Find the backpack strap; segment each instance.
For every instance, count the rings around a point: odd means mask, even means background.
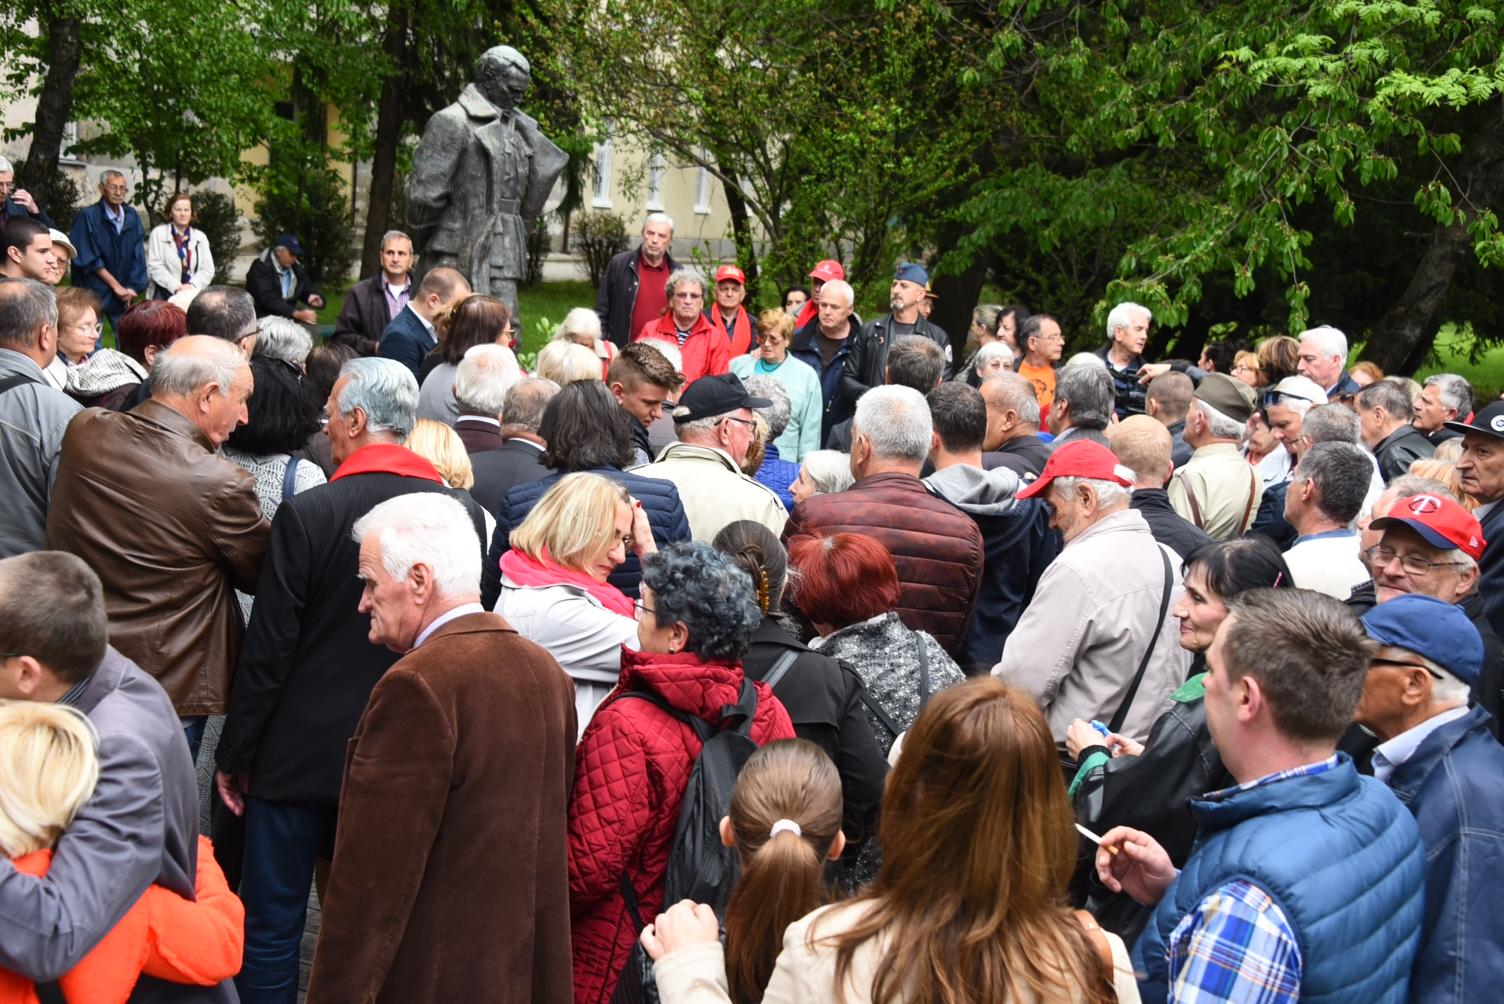
[[[300,461],[298,457],[290,455],[284,471],[281,500],[286,503],[295,493],[296,473]]]
[[[1181,476],[1181,480],[1192,515],[1192,522],[1199,529],[1205,529],[1205,524],[1194,489]]]
[[[903,732],[896,723],[876,699],[869,694],[864,685],[860,695],[861,701],[866,707],[896,739]]]
[[[1259,481],[1252,465],[1248,465],[1250,477],[1250,488],[1244,513],[1239,525],[1239,535],[1245,534],[1248,530],[1253,512],[1254,501],[1259,489]]]
[[[1168,607],[1173,586],[1173,575],[1169,559],[1163,546],[1157,546],[1163,566],[1163,590],[1157,618],[1154,623],[1146,651],[1133,677],[1125,697],[1108,724],[1109,730],[1115,733],[1120,731],[1154,652]]]
[[[925,646],[918,631],[909,630],[916,648],[918,660],[920,695],[920,709],[924,707],[931,695],[929,672],[929,657]]]
[[[763,678],[763,682],[768,686],[770,690],[775,689],[778,683],[797,659],[800,653],[795,649],[790,649],[785,652],[775,661],[767,675]]]

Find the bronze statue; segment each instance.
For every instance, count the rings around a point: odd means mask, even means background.
[[[567,155],[540,132],[537,122],[517,109],[530,84],[530,66],[525,58],[511,46],[496,46],[486,51],[479,60],[475,82],[466,86],[457,101],[431,116],[414,155],[412,172],[407,183],[407,218],[425,270],[442,265],[454,267],[466,275],[474,291],[499,297],[516,313],[516,288],[525,271],[527,224],[540,216],[554,183],[566,164]]]

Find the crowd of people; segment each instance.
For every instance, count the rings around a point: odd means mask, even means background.
[[[146,281],[103,267],[58,289],[57,240],[22,202],[5,223],[0,328],[0,852],[0,1001],[297,1001],[311,889],[322,906],[307,1001],[806,1002],[1484,1001],[1504,974],[1504,924],[1486,896],[1504,852],[1504,641],[1504,401],[1484,403],[1460,375],[1399,378],[1349,364],[1346,336],[1331,326],[1150,362],[1151,311],[1125,302],[1108,312],[1104,347],[1066,359],[1059,321],[1018,304],[977,306],[965,340],[932,324],[926,268],[900,262],[885,315],[862,322],[840,262],[820,261],[780,307],[751,315],[735,264],[707,276],[672,259],[673,221],[657,213],[604,272],[596,307],[572,310],[528,371],[517,360],[511,310],[445,267],[415,277],[411,240],[396,230],[382,240],[381,272],[353,287],[327,344],[306,326],[319,305],[290,236],[268,249],[243,289],[200,282],[211,252],[191,234],[191,204],[175,199]],[[107,178],[91,226],[121,244],[120,203]],[[99,347],[105,317],[119,347]]]

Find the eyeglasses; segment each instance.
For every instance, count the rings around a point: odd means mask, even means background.
[[[1399,668],[1422,669],[1437,679],[1441,679],[1440,675],[1424,664],[1406,661],[1374,657],[1369,660],[1371,666],[1389,666]]]
[[[675,292],[674,297],[676,299],[687,300],[699,300],[703,299],[703,294],[701,293]]]
[[[721,420],[739,423],[755,429],[756,425],[755,421],[746,420],[730,416],[726,416]]]
[[[656,615],[656,611],[652,608],[647,606],[640,598],[634,602],[634,613],[637,619],[640,619],[644,613],[650,613]]]
[[[1397,556],[1406,574],[1413,576],[1425,576],[1438,567],[1460,566],[1462,562],[1450,561],[1433,561],[1409,554],[1401,554],[1393,549],[1382,545],[1376,545],[1363,550],[1372,567],[1383,567],[1389,565]]]

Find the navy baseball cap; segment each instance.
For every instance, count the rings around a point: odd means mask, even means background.
[[[1478,681],[1483,657],[1483,646],[1479,632],[1459,606],[1425,595],[1408,593],[1373,607],[1362,619],[1368,635],[1381,644],[1404,649],[1431,661],[1470,686]]]
[[[296,256],[301,257],[304,255],[304,250],[298,238],[294,234],[285,233],[278,236],[273,243],[273,246],[279,246],[283,247]]]
[[[929,276],[927,270],[921,265],[917,263],[903,263],[898,266],[894,276],[895,280],[905,280],[921,286],[927,286],[929,282]]]

